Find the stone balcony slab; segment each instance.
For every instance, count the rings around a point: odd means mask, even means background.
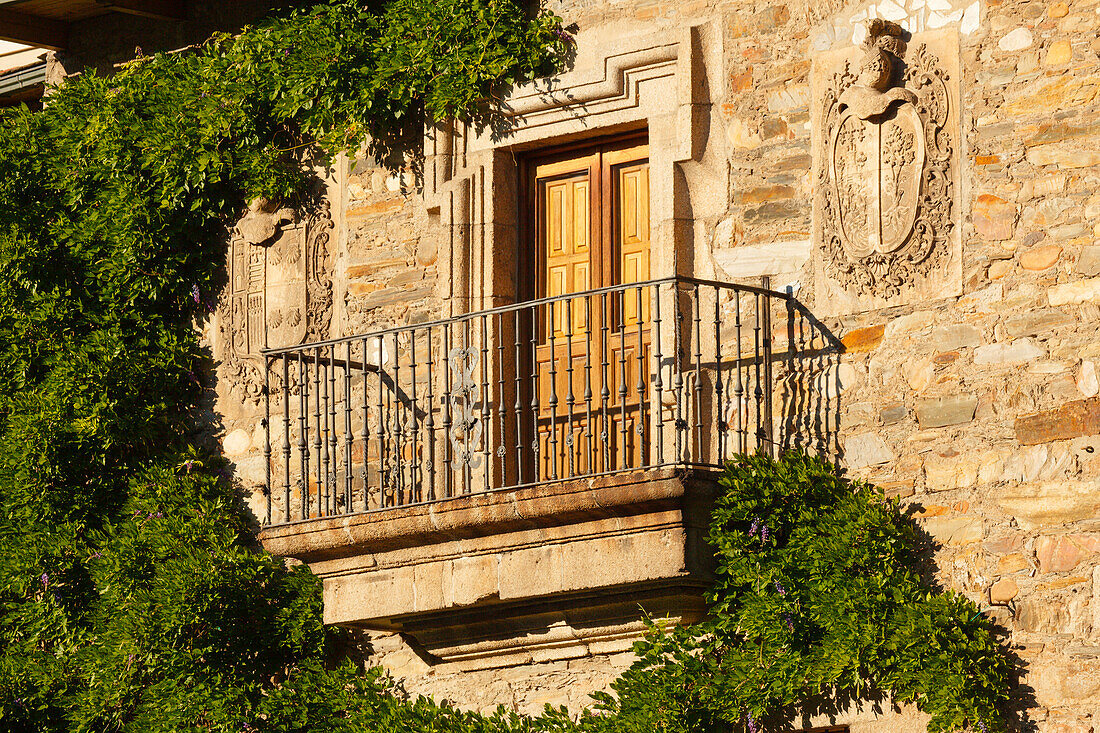
[[[690,623],[703,615],[702,592],[710,579],[712,556],[703,541],[717,484],[714,473],[683,469],[656,469],[511,490],[479,493],[439,501],[342,516],[309,520],[262,529],[260,538],[268,552],[305,561],[323,581],[326,624],[404,632],[431,662],[481,667],[625,651],[643,629],[643,614]]]

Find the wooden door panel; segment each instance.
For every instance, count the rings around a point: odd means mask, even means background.
[[[649,171],[647,163],[617,167],[614,174],[618,191],[617,242],[620,255],[619,260],[620,283],[644,282],[650,279]],[[627,291],[624,295],[623,311],[625,324],[632,325],[639,322],[648,323],[649,315],[649,297],[642,297],[640,311],[636,292]]]
[[[537,447],[536,480],[558,479],[643,465],[647,432],[645,404],[649,387],[649,288],[644,290],[559,300],[546,306],[538,317],[535,437]],[[537,246],[536,297],[559,297],[606,285],[625,284],[650,280],[649,174],[646,145],[600,149],[572,160],[560,159],[534,167]],[[605,387],[609,394],[605,402],[602,396]]]

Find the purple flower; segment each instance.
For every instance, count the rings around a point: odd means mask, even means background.
[[[196,304],[201,304],[202,302],[201,292],[198,284],[194,284],[191,291],[192,298]]]
[[[790,615],[786,614],[784,618],[789,631],[794,632],[794,626],[793,621]]]
[[[49,588],[49,577],[47,573],[43,573],[39,579],[44,588]]]
[[[985,722],[981,720],[978,721],[978,726],[981,732],[982,733],[988,733],[988,728]]]
[[[758,727],[751,713],[747,714],[747,727],[750,733],[757,733]]]
[[[754,518],[750,530],[750,535],[755,536],[759,530],[760,525],[761,521],[758,517]]]
[[[574,46],[576,43],[576,39],[562,28],[558,28],[553,31],[555,36],[564,43],[569,46]]]
[[[776,580],[775,585],[776,589],[779,594],[785,596],[786,594],[786,589]]]
[[[769,528],[765,523],[761,528],[760,534],[762,542],[767,542],[769,537]]]

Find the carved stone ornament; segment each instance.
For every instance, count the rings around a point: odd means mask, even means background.
[[[931,297],[949,294],[933,286],[928,279],[950,279],[950,271],[960,269],[953,243],[957,237],[957,97],[950,86],[958,81],[926,44],[915,41],[906,44],[902,27],[876,18],[868,23],[868,33],[855,72],[850,57],[824,77],[816,100],[815,219],[822,274],[865,307],[897,303],[916,288]]]
[[[332,302],[332,261],[331,232],[334,226],[327,199],[321,197],[320,202],[302,219],[295,210],[261,199],[251,202],[248,211],[235,228],[230,243],[228,269],[229,281],[219,304],[219,356],[221,376],[248,401],[257,404],[262,396],[263,380],[261,348],[295,345],[324,338],[328,334]],[[281,374],[272,374],[271,379],[281,379]]]

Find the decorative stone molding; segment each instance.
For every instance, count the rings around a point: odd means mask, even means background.
[[[817,258],[818,312],[844,313],[960,294],[961,290],[961,246],[960,242],[958,42],[953,31],[903,40],[907,33],[894,23],[877,19],[870,21],[861,56],[857,61],[850,50],[820,56],[814,66],[814,229]]]
[[[515,301],[519,192],[516,175],[516,157],[529,150],[626,131],[648,130],[650,142],[653,277],[691,273],[691,263],[677,260],[692,253],[692,245],[678,242],[693,236],[683,225],[691,218],[684,213],[693,208],[677,168],[686,161],[699,162],[707,155],[703,119],[722,90],[721,34],[714,25],[706,24],[664,33],[626,34],[615,40],[581,36],[576,66],[550,83],[537,82],[515,89],[505,102],[507,113],[492,129],[476,130],[461,124],[442,125],[430,131],[425,140],[424,205],[430,215],[437,215],[445,235],[440,247],[440,270],[454,274],[442,283],[440,295],[454,314]],[[701,167],[709,180],[725,181],[725,163],[714,160]],[[719,198],[700,196],[694,208]]]

